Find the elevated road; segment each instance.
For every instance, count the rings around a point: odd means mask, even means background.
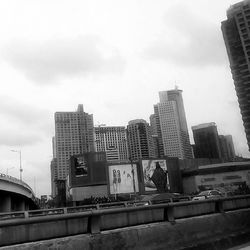
[[[33,209],[37,208],[35,196],[31,188],[24,182],[18,179],[11,176],[0,173],[0,200],[1,198],[0,207],[0,212],[4,212],[19,211]]]

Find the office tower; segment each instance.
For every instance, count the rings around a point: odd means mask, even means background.
[[[160,157],[164,155],[163,150],[163,146],[160,147],[160,142],[162,146],[162,142],[161,138],[159,138],[157,131],[157,129],[159,125],[159,119],[156,118],[158,118],[155,114],[151,114],[153,115],[150,115],[150,124],[152,136],[152,140],[154,151],[155,157],[159,158]],[[159,150],[162,149],[161,151]]]
[[[226,161],[233,161],[235,158],[235,153],[234,146],[233,142],[232,137],[231,135],[219,135],[219,139],[221,151],[221,155],[223,160]]]
[[[154,112],[156,123],[157,131],[159,142],[159,148],[160,156],[177,157],[181,159],[189,158],[193,158],[193,155],[190,143],[184,107],[182,96],[182,90],[176,89],[168,91],[163,91],[159,92],[160,102],[154,106]]]
[[[108,162],[124,162],[128,161],[128,150],[127,143],[126,130],[124,126],[98,126],[94,128],[95,132],[94,134],[95,136],[95,143],[96,151],[99,152],[105,152],[106,154],[106,158]]]
[[[153,145],[152,138],[151,130],[149,125],[145,120],[141,119],[138,119],[130,121],[129,122],[127,126],[127,140],[129,152],[129,155],[130,159],[135,160],[139,160],[139,159],[155,157]]]
[[[230,65],[231,70],[239,105],[246,134],[248,146],[250,151],[250,1],[245,0],[239,3],[232,5],[227,11],[227,20],[223,21],[221,26],[224,39],[229,59]]]
[[[196,126],[192,126],[193,135],[195,144],[195,158],[212,158],[221,159],[221,152],[220,148],[219,137],[216,125],[214,122],[210,122],[212,123],[207,123],[198,125]]]
[[[56,197],[57,193],[56,185],[56,181],[58,178],[57,163],[57,159],[55,158],[53,158],[50,165],[51,177],[51,195],[54,199]]]
[[[83,105],[78,105],[78,108],[76,112],[55,112],[55,143],[56,147],[57,169],[57,176],[58,180],[66,180],[68,174],[69,164],[69,158],[73,155],[81,154],[87,152],[95,151],[94,146],[94,134],[93,115],[88,114],[83,111]]]

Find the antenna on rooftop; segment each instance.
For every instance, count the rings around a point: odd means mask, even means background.
[[[178,87],[176,79],[174,83],[175,83],[175,90],[178,90]]]

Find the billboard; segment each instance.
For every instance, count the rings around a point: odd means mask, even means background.
[[[161,168],[167,175],[167,187],[169,190],[169,180],[167,172],[167,167],[166,160],[164,159],[148,159],[146,160],[142,160],[142,165],[143,177],[144,181],[145,191],[157,191],[157,189],[153,181],[152,182],[152,177],[155,171],[156,167],[157,163],[158,165],[158,162]]]
[[[119,194],[134,193],[134,191],[138,192],[139,190],[138,184],[137,165],[135,164],[119,164],[117,165],[110,165],[108,168],[109,180],[110,194]]]
[[[87,186],[96,185],[106,185],[107,183],[107,179],[106,166],[107,168],[106,156],[105,152],[90,152],[82,154],[71,156],[70,159],[69,182],[69,186],[70,188],[75,187]]]
[[[84,156],[82,155],[78,156],[77,155],[74,159],[75,163],[75,175],[76,177],[87,176],[88,174],[88,169],[86,160]]]

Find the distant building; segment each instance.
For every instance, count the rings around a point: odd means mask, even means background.
[[[150,117],[150,125],[152,129],[152,133],[153,139],[154,147],[158,147],[154,150],[157,152],[157,157],[164,157],[164,150],[162,134],[160,120],[159,112],[159,108],[158,105],[154,105],[154,115],[153,113]]]
[[[235,153],[234,146],[233,142],[232,137],[231,135],[219,135],[219,139],[221,151],[221,156],[224,161],[231,161],[235,160]]]
[[[219,137],[216,125],[214,122],[210,122],[212,123],[199,124],[201,125],[193,126],[192,128],[195,145],[194,150],[195,158],[214,158],[221,159],[221,153],[220,146]]]
[[[128,148],[127,143],[126,128],[123,126],[98,126],[96,127],[95,128],[95,143],[96,151],[99,152],[105,152],[106,154],[106,158],[108,162],[124,162],[128,161],[129,156],[128,155]]]
[[[151,129],[149,125],[145,120],[141,119],[137,119],[129,122],[127,128],[127,139],[128,143],[129,155],[130,156],[132,160],[137,160],[145,158],[156,157],[155,154],[154,146],[153,146]]]
[[[230,7],[227,11],[227,20],[223,21],[221,26],[226,47],[230,63],[230,66],[234,82],[236,92],[238,99],[239,105],[246,134],[249,150],[250,148],[250,104],[249,100],[250,90],[250,29],[250,1],[246,0],[235,4],[230,6]]]
[[[58,178],[57,163],[57,159],[55,158],[53,158],[50,165],[51,179],[51,195],[54,199],[55,198],[57,193],[56,186],[56,181]]]
[[[183,183],[184,193],[189,194],[211,189],[215,189],[219,190],[223,193],[227,193],[242,194],[250,192],[250,161],[244,162],[232,162],[213,164],[206,165],[200,166],[196,169],[187,169],[182,172],[182,177]]]
[[[162,138],[160,137],[159,136],[157,132],[158,131],[158,127],[160,126],[159,122],[159,118],[154,114],[153,113],[150,117],[150,124],[152,136],[152,141],[153,145],[154,153],[157,158],[164,156],[163,146],[162,142]]]
[[[182,96],[182,90],[176,89],[168,91],[163,91],[159,92],[160,102],[154,106],[154,112],[155,126],[157,131],[159,151],[160,157],[166,156],[171,157],[176,157],[182,159],[189,158],[193,158],[192,148],[191,148],[188,131],[186,118]]]
[[[68,174],[69,166],[69,160],[72,155],[81,154],[86,152],[90,152],[95,150],[94,145],[94,134],[93,115],[88,114],[83,111],[83,105],[78,105],[78,108],[76,112],[55,112],[55,138],[54,142],[55,148],[55,152],[57,160],[57,165],[56,172],[57,180],[66,180]],[[61,185],[62,187],[61,182],[57,182]]]

